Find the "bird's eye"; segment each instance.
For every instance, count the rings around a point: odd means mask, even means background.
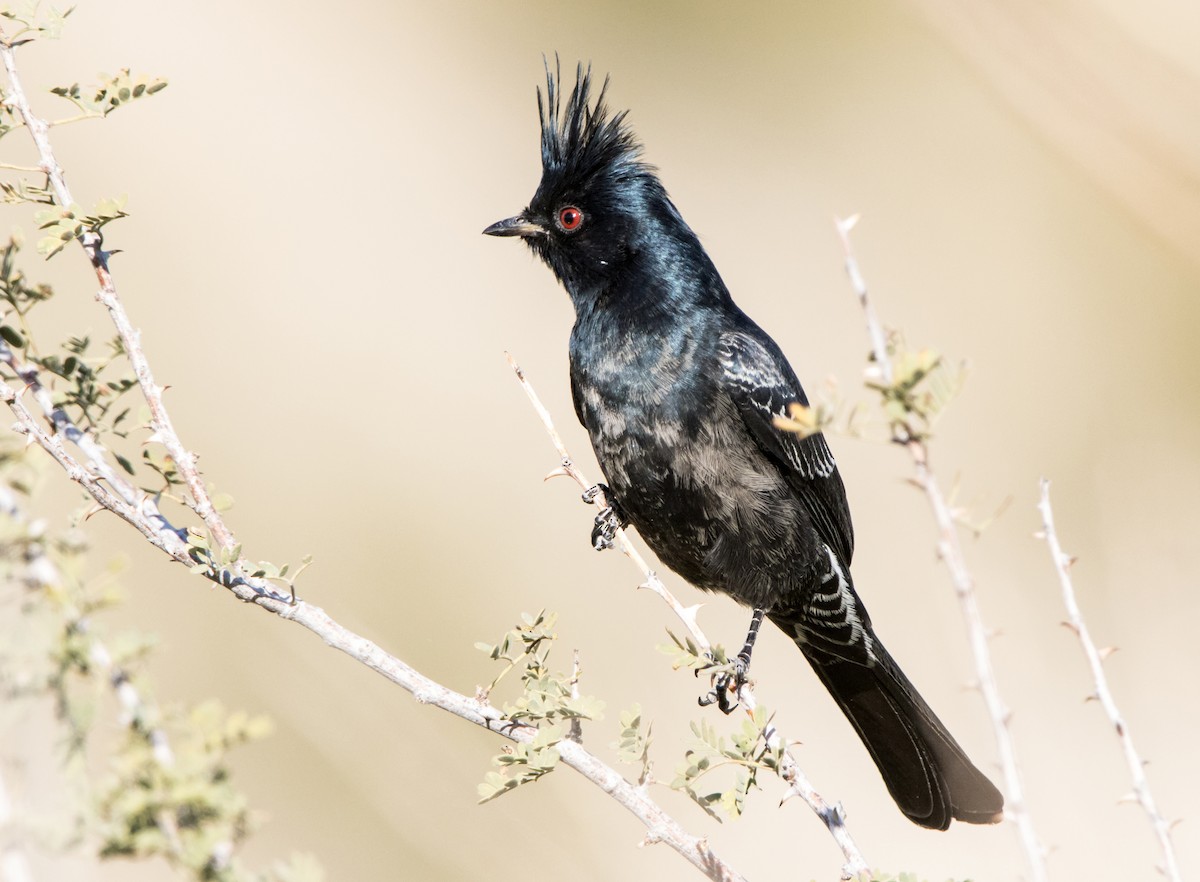
[[[561,228],[565,231],[570,232],[579,228],[583,220],[583,213],[577,208],[573,206],[568,206],[560,210],[558,217],[558,221]]]

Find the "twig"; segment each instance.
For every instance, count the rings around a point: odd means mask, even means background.
[[[1005,816],[1015,823],[1029,865],[1031,882],[1043,882],[1047,879],[1044,850],[1040,844],[1025,799],[1013,741],[1009,727],[1011,714],[1000,693],[990,652],[987,633],[974,589],[974,580],[967,566],[954,516],[928,463],[928,447],[922,435],[906,426],[893,424],[894,439],[907,448],[914,464],[914,484],[923,491],[931,507],[938,530],[938,553],[948,568],[966,626],[979,688],[989,713],[1005,783],[1006,797]],[[886,341],[886,335],[871,305],[866,285],[850,245],[849,235],[859,216],[836,220],[836,226],[845,254],[846,269],[864,311],[876,366],[888,386],[893,382],[894,372]]]
[[[238,557],[226,571],[205,573],[239,598],[299,625],[412,694],[421,703],[430,704],[513,741],[527,744],[538,733],[535,728],[506,721],[495,707],[453,691],[428,678],[368,640],[338,624],[319,607],[283,595],[268,581],[248,575]],[[114,513],[140,531],[151,543],[186,567],[196,564],[185,538],[135,491],[131,499],[117,483],[108,483],[114,473],[103,456],[103,448],[72,438],[89,459],[86,466],[67,451],[59,434],[47,432],[22,401],[20,391],[0,381],[0,396],[19,420],[14,429],[42,447],[101,507]],[[176,435],[140,344],[140,335],[131,324],[117,296],[99,234],[88,231],[80,240],[102,286],[96,297],[108,308],[152,413],[153,440],[164,444],[189,489],[195,509],[223,550],[233,550],[238,544],[213,506],[191,455]],[[705,839],[690,835],[647,794],[578,744],[565,739],[557,744],[562,761],[605,791],[640,820],[647,829],[646,842],[664,842],[716,882],[743,882],[743,877],[710,849]],[[73,204],[61,168],[57,165],[47,135],[47,125],[31,113],[16,70],[13,48],[0,31],[0,54],[9,78],[8,102],[19,112],[33,136],[44,170],[61,205]]]
[[[782,801],[799,795],[818,816],[833,836],[844,856],[843,879],[854,879],[870,873],[870,869],[845,825],[843,812],[840,805],[831,807],[814,788],[789,752],[785,750],[779,774],[789,786]],[[623,529],[618,529],[615,538],[619,548],[639,568],[644,580],[639,588],[649,588],[663,600],[683,623],[698,646],[704,651],[710,651],[712,645],[698,625],[697,616],[699,605],[684,607],[653,572],[631,542]],[[593,486],[574,463],[554,425],[551,416],[540,400],[522,369],[510,354],[506,352],[506,357],[525,393],[538,414],[560,457],[560,466],[545,477],[567,476],[571,478],[586,491]],[[750,684],[746,683],[739,688],[738,697],[745,710],[751,714],[757,705]],[[768,724],[764,736],[772,750],[778,747],[780,737],[773,724]],[[602,507],[606,504],[601,494],[595,501]]]
[[[55,589],[64,582],[58,567],[45,552],[45,547],[40,535],[30,531],[25,561],[26,581],[40,590],[57,593],[70,631],[86,639],[88,663],[103,676],[111,688],[121,710],[121,724],[142,734],[150,745],[153,758],[161,769],[171,769],[176,763],[166,731],[157,726],[149,726],[147,722],[155,717],[124,670],[117,665],[106,645],[91,632],[90,621],[65,595]],[[174,858],[182,857],[183,849],[176,820],[171,812],[162,808],[155,817],[155,823],[166,841],[168,851]],[[0,512],[17,523],[29,524],[10,487],[0,483]]]
[[[108,252],[104,251],[102,235],[94,231],[85,231],[80,238],[80,243],[93,267],[100,285],[96,298],[105,305],[116,328],[150,411],[152,434],[150,440],[163,444],[172,459],[192,498],[194,508],[222,549],[228,552],[237,547],[234,537],[213,505],[192,453],[183,445],[175,431],[162,397],[163,387],[156,383],[140,343],[140,332],[133,327],[118,296],[115,283],[107,265]],[[32,112],[15,65],[15,48],[0,29],[0,53],[10,82],[6,100],[22,118],[37,148],[41,170],[45,172],[58,204],[65,209],[75,204],[62,169],[56,160],[49,138],[49,125]],[[238,558],[229,564],[236,576],[242,574],[242,561]]]
[[[1040,482],[1040,499],[1038,507],[1044,525],[1040,536],[1046,540],[1060,583],[1064,602],[1068,615],[1068,626],[1077,635],[1090,669],[1095,687],[1094,697],[1099,701],[1116,731],[1133,783],[1133,794],[1148,816],[1163,853],[1163,865],[1158,868],[1171,882],[1181,882],[1182,878],[1170,835],[1172,824],[1166,821],[1157,808],[1144,769],[1145,764],[1136,750],[1127,724],[1121,714],[1110,689],[1103,667],[1104,660],[1112,650],[1100,650],[1093,641],[1078,604],[1069,570],[1075,559],[1064,552],[1056,535],[1050,499],[1050,482],[1044,478]]]
[[[636,547],[632,543],[623,529],[616,531],[615,540],[620,551],[634,563],[642,573],[644,582],[637,587],[649,589],[663,600],[683,623],[700,649],[706,652],[711,650],[711,645],[697,623],[697,615],[700,605],[685,607],[679,602],[649,566]],[[584,490],[590,490],[593,486],[574,463],[554,425],[551,417],[517,363],[509,353],[505,353],[506,358],[535,410],[538,414],[560,457],[560,466],[546,476],[547,481],[550,477],[565,476],[570,477]],[[602,492],[597,492],[595,502],[598,508],[604,508],[607,503]]]

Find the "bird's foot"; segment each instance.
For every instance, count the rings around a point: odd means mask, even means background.
[[[702,708],[716,703],[721,712],[727,715],[732,713],[738,706],[738,696],[742,687],[748,683],[749,657],[746,653],[739,653],[732,663],[719,673],[714,675],[712,689],[706,694],[698,698],[698,703]]]
[[[617,531],[625,525],[626,519],[620,507],[612,497],[611,491],[606,485],[596,484],[582,494],[583,501],[589,504],[594,504],[598,495],[603,494],[607,504],[596,517],[591,534],[591,543],[594,550],[601,551],[612,548]]]

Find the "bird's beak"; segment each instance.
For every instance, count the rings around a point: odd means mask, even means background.
[[[523,215],[519,215],[492,224],[483,230],[483,234],[492,236],[511,237],[516,236],[525,237],[542,235],[546,232],[543,227],[532,222]]]

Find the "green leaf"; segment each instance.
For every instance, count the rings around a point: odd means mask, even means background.
[[[0,325],[0,335],[7,343],[16,348],[21,349],[25,349],[26,343],[21,334],[9,325]]]

